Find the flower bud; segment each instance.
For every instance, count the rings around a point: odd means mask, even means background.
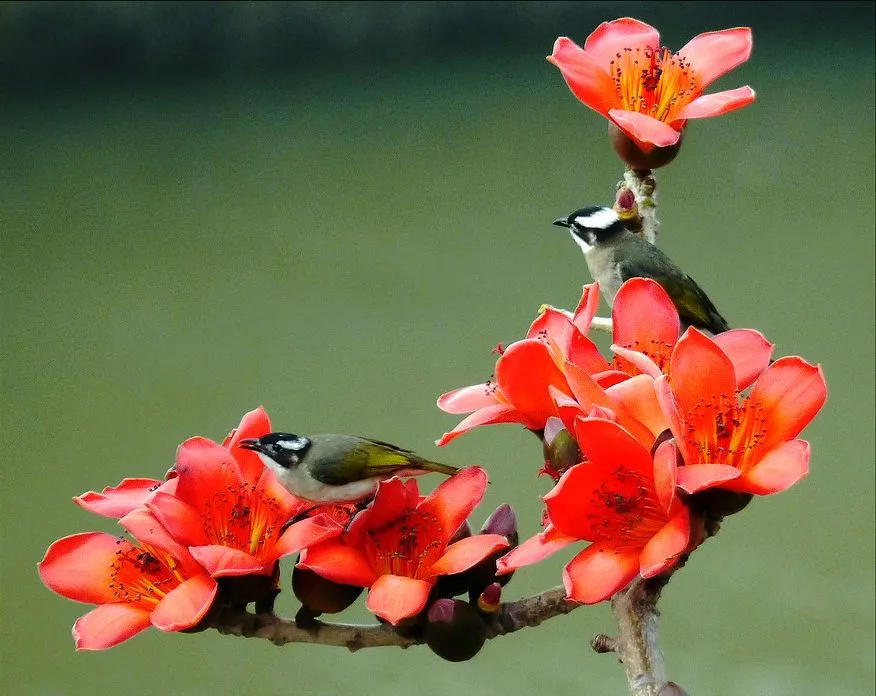
[[[517,527],[517,517],[515,512],[511,506],[507,504],[502,504],[497,507],[484,523],[480,530],[480,534],[497,534],[507,538],[512,549],[519,543],[519,537]],[[508,550],[502,550],[504,554]]]
[[[566,470],[581,462],[584,458],[573,436],[564,428],[559,418],[551,417],[546,421],[543,443],[543,452],[545,460],[545,465],[541,472],[549,474],[556,482]]]
[[[314,617],[323,613],[332,614],[340,612],[350,606],[363,591],[362,587],[337,583],[324,578],[311,570],[296,566],[292,573],[292,588],[295,595],[302,604]]]
[[[434,653],[446,660],[453,662],[469,660],[479,652],[486,639],[486,627],[477,610],[467,603],[453,599],[438,599],[429,608],[423,635],[426,642]]]
[[[692,509],[710,520],[718,520],[729,515],[737,513],[744,509],[752,499],[753,495],[749,493],[731,491],[718,488],[713,488],[696,493],[690,497],[689,503]]]
[[[683,133],[674,145],[663,147],[655,147],[646,153],[613,122],[609,122],[609,133],[613,148],[621,159],[631,168],[637,170],[648,170],[658,168],[670,163],[676,156],[680,149]]]
[[[501,597],[502,587],[499,582],[494,582],[486,587],[477,600],[478,609],[484,614],[491,615],[495,615],[499,610],[501,606]]]

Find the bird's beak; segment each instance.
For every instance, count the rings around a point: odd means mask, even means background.
[[[570,226],[568,219],[568,217],[560,217],[553,221],[552,225],[560,226],[565,228],[569,228]]]
[[[239,444],[240,448],[254,451],[259,452],[263,452],[263,447],[258,439],[243,439]]]

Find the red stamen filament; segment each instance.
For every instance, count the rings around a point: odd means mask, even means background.
[[[616,93],[624,109],[645,114],[664,122],[671,122],[679,110],[693,99],[699,92],[696,76],[689,63],[682,55],[672,53],[668,48],[645,47],[641,48],[626,48],[610,62],[609,72],[615,84]]]

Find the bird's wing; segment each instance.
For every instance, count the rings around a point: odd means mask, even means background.
[[[662,268],[663,274],[662,278],[654,278],[652,273],[629,260],[625,260],[618,264],[623,282],[634,277],[649,277],[659,283],[666,291],[675,305],[682,323],[706,329],[715,334],[728,330],[729,326],[705,293],[691,277],[669,266]]]

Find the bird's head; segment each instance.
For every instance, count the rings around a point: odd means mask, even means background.
[[[565,217],[558,218],[552,224],[567,228],[570,232],[573,239],[585,254],[598,244],[605,241],[624,230],[623,223],[619,215],[611,208],[599,206],[592,206],[582,208]]]
[[[257,452],[264,463],[269,466],[273,463],[285,469],[289,469],[299,464],[312,443],[309,438],[289,433],[271,433],[256,439],[245,439],[240,442],[241,448]]]

